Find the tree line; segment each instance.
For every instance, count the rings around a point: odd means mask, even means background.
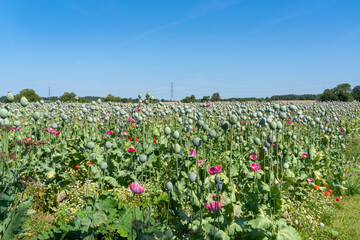
[[[200,99],[196,99],[195,95],[187,96],[180,101],[184,103],[201,102],[231,101],[230,102],[236,101],[240,102],[251,101],[269,101],[286,100],[290,101],[297,100],[305,100],[328,101],[343,101],[347,102],[357,100],[355,101],[360,101],[360,85],[351,88],[351,85],[347,83],[342,83],[331,89],[325,89],[322,94],[305,94],[299,95],[293,94],[279,95],[263,98],[257,98],[253,97],[247,98],[239,98],[235,97],[222,99],[218,92],[212,94],[212,96],[204,96]],[[138,102],[140,98],[123,98],[109,94],[105,97],[91,96],[80,97],[73,93],[66,92],[58,98],[57,96],[51,97],[41,97],[32,89],[24,89],[14,96],[14,102],[20,102],[21,97],[26,97],[29,102],[35,102],[43,100],[46,101],[55,101],[59,100],[63,102],[76,102],[85,103],[100,100],[104,102],[134,103]],[[170,101],[163,99],[160,100],[152,97],[151,98],[147,96],[147,100],[153,103]],[[0,102],[7,102],[6,96],[0,97]]]

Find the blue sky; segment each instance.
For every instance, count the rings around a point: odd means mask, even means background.
[[[197,99],[219,91],[221,98],[238,97],[263,97],[281,94],[321,93],[325,88],[331,88],[341,83],[350,83],[353,87],[360,84],[360,1],[356,0],[219,0],[196,1],[192,0],[143,1],[89,0],[0,0],[0,84],[3,96],[8,91],[16,93],[25,88],[32,88],[41,96],[47,96],[51,86],[51,96],[61,96],[65,91],[74,92],[80,96],[105,96],[109,93],[122,97],[136,97],[140,91],[144,95],[148,90],[156,98],[170,99],[170,82],[174,82],[174,98],[181,99],[194,93]]]

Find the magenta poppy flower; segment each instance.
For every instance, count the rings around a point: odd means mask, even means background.
[[[132,148],[128,148],[127,152],[128,151],[130,153],[134,153],[135,151],[136,150]]]
[[[106,131],[107,136],[108,135],[112,135],[113,133],[113,131]]]
[[[55,132],[57,133],[53,133],[56,135],[60,135],[60,131]]]
[[[204,164],[204,161],[203,160],[199,160],[196,164],[196,165],[200,166]]]
[[[214,175],[220,173],[222,169],[222,165],[216,165],[216,166],[209,168],[208,171],[211,175]]]
[[[140,194],[145,190],[140,184],[136,183],[132,183],[131,185],[130,183],[130,188],[133,193],[136,194]]]
[[[273,148],[277,147],[276,146],[276,143],[273,143]]]
[[[214,202],[212,202],[208,204],[209,203],[204,203],[205,207],[210,211],[215,212],[213,211],[217,211],[221,209],[221,201],[216,202],[215,200]]]
[[[301,156],[301,157],[306,158],[308,158],[309,155],[307,153],[303,153]]]
[[[314,179],[310,177],[306,179],[308,185],[309,184],[313,181],[313,180]]]
[[[189,157],[194,157],[195,159],[196,155],[196,149],[192,149],[191,151],[190,149],[190,153]]]
[[[341,133],[345,133],[345,130],[343,129],[340,130]]]
[[[205,108],[206,107],[210,107],[211,105],[210,104],[206,104]]]
[[[75,143],[78,139],[76,138],[74,139]]]
[[[127,117],[127,122],[131,122],[132,121],[132,117],[130,116]]]
[[[260,164],[252,163],[251,167],[250,165],[251,170],[255,172],[261,169],[261,165]]]
[[[245,126],[247,122],[245,121],[241,121]]]
[[[252,154],[250,157],[251,160],[258,160],[259,159],[259,155]]]

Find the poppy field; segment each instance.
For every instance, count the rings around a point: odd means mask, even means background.
[[[359,103],[329,102],[277,103],[273,102],[191,103],[152,103],[149,93],[143,100],[140,93],[137,103],[118,103],[95,101],[90,103],[40,102],[30,103],[23,97],[19,103],[13,102],[14,96],[8,92],[7,101],[0,106],[1,144],[0,170],[1,174],[0,197],[0,239],[8,240],[13,239],[266,239],[289,240],[301,239],[299,232],[325,227],[321,219],[331,204],[341,203],[342,197],[349,190],[346,186],[348,170],[359,161],[359,157],[349,158],[345,153],[349,142],[360,135]]]

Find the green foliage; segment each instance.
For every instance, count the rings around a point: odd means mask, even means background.
[[[356,101],[360,101],[360,84],[359,86],[355,86],[352,91],[352,93],[351,93],[353,97]]]
[[[342,84],[340,84],[336,87],[332,89],[325,89],[323,93],[323,94],[320,95],[319,100],[322,101],[338,101],[349,102],[354,100],[354,98],[352,94],[351,93],[351,85],[346,83]]]
[[[214,92],[211,98],[212,103],[213,102],[220,101],[221,98],[219,93],[217,91],[215,94]]]
[[[24,89],[20,91],[19,94],[15,95],[14,97],[14,101],[16,102],[20,102],[20,100],[22,97],[26,97],[26,99],[30,102],[36,102],[42,100],[42,99],[34,90],[30,89]]]
[[[31,204],[31,198],[28,198],[13,209],[11,211],[9,215],[2,222],[0,228],[0,233],[2,237],[3,240],[10,240],[14,239],[14,236],[24,230],[24,229],[21,228],[23,224],[26,220],[28,216],[28,211]]]

